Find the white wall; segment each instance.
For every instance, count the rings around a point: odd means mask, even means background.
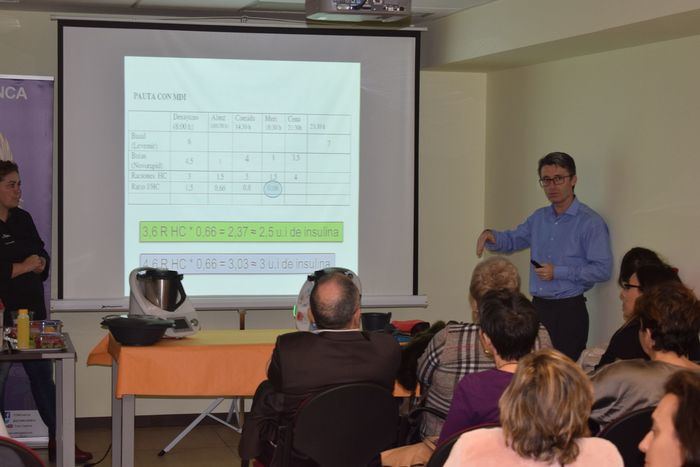
[[[697,181],[700,165],[699,149],[700,95],[697,87],[700,82],[700,36],[681,39],[497,72],[488,74],[486,185],[486,225],[496,228],[510,227],[546,201],[537,183],[536,162],[547,152],[558,150],[568,152],[576,159],[578,171],[577,193],[580,199],[603,215],[610,228],[615,259],[615,277],[623,254],[634,245],[655,249],[680,269],[681,277],[694,287],[700,286],[700,252],[695,246],[700,224],[700,185]],[[617,287],[614,280],[594,288],[588,295],[592,321],[590,344],[604,342],[622,321]],[[527,254],[519,254],[516,262],[522,271],[527,267]]]
[[[484,174],[486,79],[485,74],[427,72],[421,74],[420,158],[419,253],[419,292],[428,296],[429,306],[427,310],[393,310],[395,319],[466,319],[468,315],[466,298],[468,277],[476,262],[473,252],[473,240],[480,231],[484,216]],[[0,11],[0,17],[18,18],[22,26],[20,30],[0,35],[0,74],[47,75],[57,76],[56,26],[47,13]],[[106,332],[98,326],[103,313],[60,313],[55,316],[64,321],[66,330],[70,333],[78,353],[76,401],[78,417],[108,416],[110,412],[110,372],[108,368],[86,366],[85,361],[91,349]],[[137,414],[192,413],[203,410],[209,400],[139,399],[137,403]],[[246,322],[249,328],[280,328],[292,326],[288,311],[249,312]],[[200,317],[205,328],[236,328],[239,322],[235,312],[202,312]],[[55,297],[55,268],[53,273]]]

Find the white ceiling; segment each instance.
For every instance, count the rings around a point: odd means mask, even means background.
[[[0,9],[15,9],[75,13],[177,16],[204,18],[237,18],[243,16],[251,17],[274,18],[304,21],[304,0],[0,0]],[[494,1],[496,0],[412,0],[412,11],[411,24],[421,24],[463,10]]]

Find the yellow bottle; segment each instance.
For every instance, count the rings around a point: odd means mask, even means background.
[[[30,321],[27,309],[20,309],[16,322],[17,328],[17,347],[20,349],[29,349],[30,331]]]

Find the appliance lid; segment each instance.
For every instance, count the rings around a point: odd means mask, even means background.
[[[164,269],[149,269],[136,276],[140,279],[144,279],[169,280],[181,280],[184,276],[176,271]]]

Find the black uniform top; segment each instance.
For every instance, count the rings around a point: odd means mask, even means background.
[[[33,319],[37,320],[46,319],[46,311],[44,297],[43,282],[48,277],[49,269],[49,256],[40,237],[30,214],[20,208],[11,208],[9,212],[8,219],[4,222],[0,220],[0,296],[5,306],[5,324],[10,322],[10,310],[26,308],[34,312]],[[44,271],[40,274],[29,272],[11,279],[13,263],[18,263],[34,253],[46,259],[46,265]]]

